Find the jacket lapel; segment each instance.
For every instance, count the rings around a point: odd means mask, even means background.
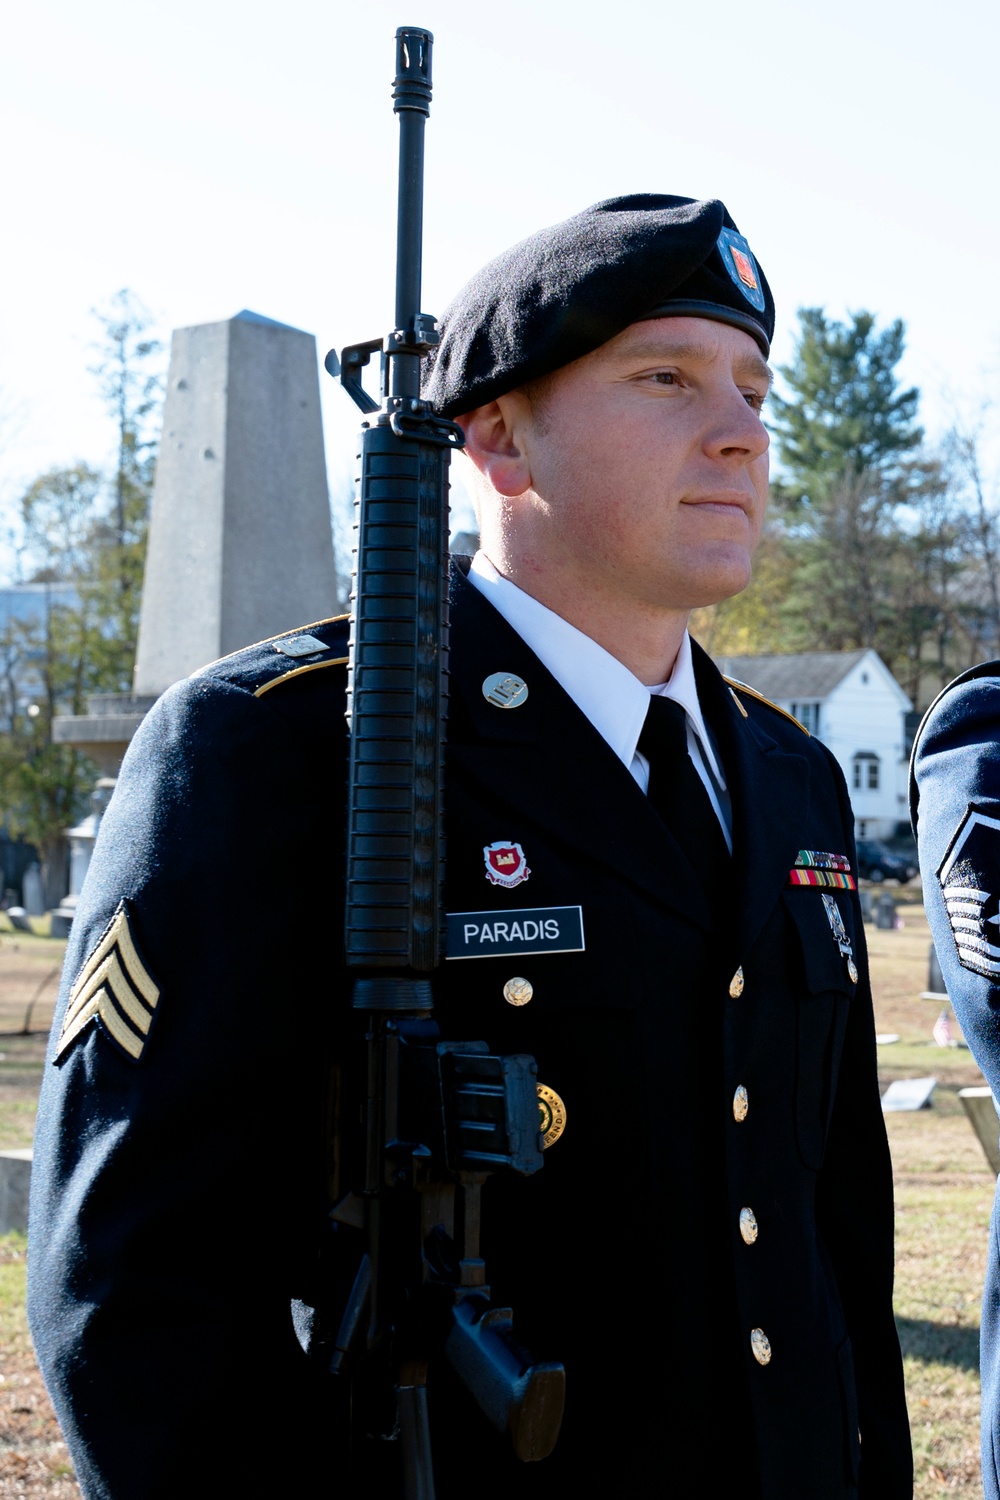
[[[745,716],[720,673],[697,643],[692,642],[699,697],[706,718],[719,741],[733,808],[733,865],[731,889],[731,909],[737,956],[748,952],[786,883],[800,846],[811,796],[809,766],[806,756],[785,750],[754,718]]]
[[[448,764],[453,770],[478,783],[491,799],[545,828],[590,860],[610,866],[628,880],[704,929],[713,929],[714,918],[689,860],[663,826],[628,770],[534,654],[474,586],[458,575],[452,587]],[[483,694],[483,682],[496,672],[518,677],[529,687],[526,700],[515,708],[498,709]]]

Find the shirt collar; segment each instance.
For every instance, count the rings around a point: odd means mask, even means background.
[[[647,690],[651,693],[671,698],[681,704],[687,715],[689,728],[697,738],[703,754],[715,777],[723,788],[727,785],[704,719],[697,690],[690,635],[685,631],[669,681],[661,686],[653,686]]]
[[[724,787],[725,783],[707,732],[698,697],[689,635],[685,632],[669,682],[649,688],[598,643],[503,576],[480,549],[474,557],[468,579],[486,597],[555,678],[627,768],[632,764],[652,693],[664,694],[681,702],[710,766]]]

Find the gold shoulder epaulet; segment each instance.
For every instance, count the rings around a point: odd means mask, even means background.
[[[349,658],[346,656],[316,661],[292,668],[261,683],[254,691],[254,696],[258,698],[276,686],[289,681],[306,673],[330,667],[347,665]]]
[[[810,737],[810,731],[793,715],[766,697],[756,689],[736,679],[724,675],[724,679],[730,687],[731,691],[735,689],[750,696],[768,707],[785,718],[797,727],[805,736]],[[738,706],[742,707],[736,699]]]
[[[210,677],[219,678],[248,691],[258,698],[279,684],[313,671],[332,666],[342,666],[347,663],[348,615],[340,615],[284,632],[242,648],[191,673],[193,678]]]

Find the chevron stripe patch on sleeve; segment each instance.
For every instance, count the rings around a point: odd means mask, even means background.
[[[131,930],[124,900],[117,909],[111,922],[73,984],[55,1056],[59,1060],[75,1039],[93,1019],[98,1019],[113,1042],[133,1062],[140,1062],[148,1037],[160,991],[139,955]]]

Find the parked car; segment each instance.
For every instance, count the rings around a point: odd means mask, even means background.
[[[878,884],[887,879],[895,880],[902,884],[910,880],[917,874],[918,868],[916,860],[893,851],[885,844],[878,840],[860,839],[857,843],[858,875]]]

